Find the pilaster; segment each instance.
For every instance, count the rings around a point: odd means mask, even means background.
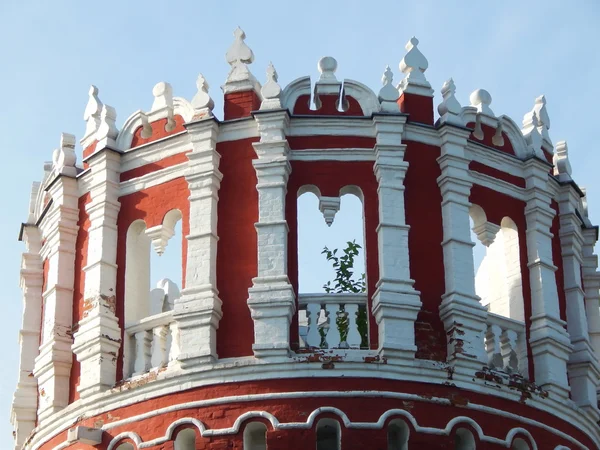
[[[58,175],[46,189],[51,198],[52,205],[40,225],[44,242],[42,249],[42,258],[47,260],[48,270],[45,284],[46,288],[42,295],[43,307],[42,336],[39,354],[35,361],[34,374],[38,381],[39,393],[38,418],[41,422],[50,415],[67,406],[69,398],[69,380],[72,361],[72,307],[73,297],[75,248],[78,226],[78,194],[77,179],[67,175]]]
[[[566,324],[560,317],[557,287],[555,273],[557,269],[552,260],[552,241],[553,235],[550,230],[555,213],[554,209],[550,206],[552,189],[548,184],[548,163],[536,157],[532,157],[524,162],[525,170],[527,203],[525,208],[528,261],[530,275],[532,312],[530,332],[530,345],[533,355],[535,371],[535,382],[547,390],[563,398],[568,397],[570,390],[567,377],[567,364],[572,348],[568,333],[565,329]]]
[[[438,160],[442,173],[437,180],[442,196],[443,239],[442,244],[443,248],[446,290],[440,306],[440,317],[444,324],[448,341],[448,362],[455,366],[476,370],[487,364],[484,340],[486,327],[487,313],[475,291],[473,253],[472,249],[474,245],[470,237],[469,209],[471,205],[469,198],[472,185],[471,177],[468,169],[469,161],[464,155],[470,130],[449,125],[443,125],[439,130],[442,143],[440,156]]]
[[[218,295],[216,279],[217,229],[217,215],[218,193],[222,176],[219,170],[220,156],[216,150],[216,143],[218,132],[218,124],[213,117],[186,124],[193,150],[187,154],[189,162],[186,177],[190,192],[190,215],[189,219],[190,229],[187,239],[187,263],[185,277],[185,287],[181,292],[181,297],[175,300],[174,317],[179,329],[180,353],[178,359],[183,367],[214,362],[218,357],[216,350],[216,331],[222,315],[222,303]]]
[[[258,158],[252,161],[257,175],[257,188],[259,199],[258,221],[255,225],[258,239],[258,272],[249,291],[248,303],[254,323],[254,340],[253,349],[255,357],[267,359],[287,358],[290,351],[290,326],[292,317],[296,310],[295,295],[287,275],[287,241],[288,227],[285,215],[285,201],[289,176],[291,169],[289,161],[289,148],[285,135],[289,122],[288,112],[283,110],[270,110],[254,114],[261,140],[253,145]]]
[[[582,223],[577,214],[580,199],[579,194],[573,185],[570,183],[561,185],[558,195],[559,202],[560,236],[567,310],[567,329],[573,349],[567,365],[569,382],[571,389],[571,397],[576,404],[592,413],[597,421],[600,417],[597,404],[597,392],[600,374],[600,367],[592,349],[589,335],[585,304],[585,293],[583,289],[582,276],[584,238],[582,230]]]
[[[81,365],[80,380],[78,388],[81,398],[112,388],[116,381],[116,366],[117,356],[121,343],[121,332],[115,312],[116,304],[116,283],[117,269],[116,260],[118,231],[117,220],[120,204],[118,200],[119,190],[120,154],[109,149],[99,149],[87,160],[91,173],[90,193],[91,201],[85,206],[90,222],[88,238],[89,245],[82,251],[87,251],[87,265],[83,268],[85,280],[83,316],[74,335],[73,351]]]
[[[20,358],[17,386],[12,403],[11,420],[15,433],[15,447],[20,448],[35,427],[37,415],[38,389],[37,379],[32,376],[35,360],[39,350],[42,303],[43,272],[40,254],[41,246],[41,239],[39,229],[33,225],[25,224],[23,228],[23,239],[26,245],[26,250],[23,254],[20,275],[20,283],[23,294],[23,320],[19,336]]]
[[[378,181],[379,223],[377,230],[380,277],[373,298],[372,312],[378,324],[379,336],[379,353],[386,359],[388,364],[411,364],[416,350],[414,324],[421,307],[420,293],[413,288],[414,281],[410,277],[410,262],[408,243],[409,227],[405,222],[404,181],[409,164],[404,160],[406,145],[402,144],[402,135],[406,121],[406,115],[387,114],[373,116],[376,133],[375,159],[374,171]]]
[[[583,265],[582,272],[585,295],[585,302],[586,314],[588,325],[588,331],[592,348],[597,358],[600,353],[600,273],[597,271],[598,267],[598,257],[594,253],[594,247],[598,238],[598,227],[587,227],[582,230],[584,239],[583,252]]]

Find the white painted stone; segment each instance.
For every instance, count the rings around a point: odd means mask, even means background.
[[[469,98],[472,106],[476,108],[479,113],[484,114],[491,117],[495,117],[494,113],[490,107],[491,101],[492,103],[492,98],[489,92],[483,89],[477,89],[471,93]]]
[[[243,91],[255,91],[260,97],[260,92],[261,88],[260,84],[249,70],[248,65],[254,61],[254,55],[252,51],[245,42],[246,35],[242,29],[238,27],[234,32],[234,41],[226,53],[226,59],[231,67],[225,83],[222,87],[224,94]]]
[[[416,37],[412,37],[405,46],[407,52],[401,61],[399,65],[400,70],[407,76],[399,83],[398,88],[401,94],[406,93],[432,97],[433,91],[430,84],[426,79],[424,74],[428,67],[428,61],[418,48],[419,41]]]
[[[447,361],[455,367],[478,370],[489,361],[484,346],[484,340],[486,328],[487,312],[481,304],[475,292],[473,255],[469,229],[469,210],[471,206],[469,199],[472,182],[468,168],[469,160],[464,156],[470,131],[444,125],[439,131],[442,139],[441,156],[437,159],[442,171],[438,181],[442,196],[443,239],[442,243],[445,266],[445,290],[440,307],[440,317],[444,325],[447,336],[448,354]]]
[[[279,109],[282,107],[280,98],[282,90],[278,83],[278,75],[272,63],[270,62],[266,72],[267,78],[267,82],[262,86],[261,92],[263,99],[261,103],[260,110]]]
[[[550,121],[546,105],[546,100],[544,94],[535,99],[534,108],[528,113],[524,115],[523,122],[523,129],[528,130],[532,127],[536,127],[537,131],[541,138],[543,146],[548,150],[552,151],[552,142],[549,135]]]
[[[118,130],[116,126],[116,116],[117,118],[116,110],[112,107],[107,105],[103,105],[102,109],[100,122],[96,137],[98,143],[95,150],[97,151],[105,147],[109,147],[116,148],[116,139],[118,135]]]
[[[202,74],[199,74],[196,84],[197,84],[197,92],[193,98],[191,103],[198,117],[207,117],[212,116],[212,111],[214,107],[214,102],[208,93],[209,89],[209,85],[208,83]]]
[[[406,120],[405,116],[380,116],[373,116],[376,133],[376,144],[375,148],[376,158],[374,170],[378,181],[379,213],[378,241],[379,279],[376,291],[373,296],[372,312],[378,324],[379,340],[379,354],[388,360],[388,364],[403,365],[410,365],[416,351],[414,332],[414,323],[421,306],[420,293],[413,288],[414,281],[410,277],[410,258],[408,246],[409,227],[405,219],[404,192],[404,179],[409,164],[403,160],[406,145],[401,142]]]
[[[323,215],[327,226],[331,226],[334,220],[335,215],[339,211],[340,207],[341,201],[340,197],[329,197],[319,196],[319,210]]]
[[[103,431],[99,428],[86,427],[80,426],[76,426],[76,427],[69,429],[67,435],[67,442],[70,444],[76,444],[74,443],[93,445],[101,444],[102,440],[102,435]]]
[[[98,88],[92,84],[89,91],[89,98],[84,113],[84,119],[86,122],[86,129],[83,137],[80,144],[85,148],[94,142],[96,133],[100,127],[102,107],[103,105],[98,96]]]
[[[559,141],[556,145],[555,149],[555,153],[553,158],[554,166],[554,174],[558,177],[560,181],[566,182],[571,180],[572,170],[569,158],[567,142],[565,141]]]
[[[381,105],[381,111],[386,112],[395,113],[400,112],[399,106],[397,102],[399,97],[398,89],[393,84],[393,73],[388,65],[386,68],[382,76],[382,82],[383,86],[379,92],[378,98]]]
[[[77,170],[75,166],[76,161],[75,146],[75,136],[67,133],[61,133],[60,147],[53,152],[53,169],[57,175],[66,175],[72,177],[77,176]]]
[[[441,92],[443,99],[441,103],[439,104],[437,109],[440,116],[438,124],[447,123],[462,126],[464,125],[460,117],[461,110],[461,106],[455,96],[456,88],[453,79],[451,78],[445,82],[442,87]]]

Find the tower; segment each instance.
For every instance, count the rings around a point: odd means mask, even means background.
[[[239,28],[225,57],[231,68],[224,84],[224,120],[216,119],[207,81],[200,74],[193,99],[176,98],[168,82],[155,85],[151,110],[134,112],[118,130],[115,109],[102,103],[96,86],[89,91],[81,166],[77,164],[75,136],[64,133],[41,182],[33,185],[28,220],[21,226],[20,239],[25,242],[21,278],[25,306],[20,341],[20,376],[12,407],[17,448],[130,450],[269,449],[595,449],[600,447],[598,402],[600,335],[600,285],[593,248],[598,236],[588,217],[585,192],[573,181],[566,142],[552,143],[545,97],[538,97],[520,127],[510,118],[493,113],[491,95],[481,88],[471,94],[469,106],[459,105],[452,78],[442,85],[438,120],[434,119],[434,91],[425,76],[429,64],[413,37],[399,66],[405,77],[394,86],[392,69],[386,67],[378,94],[360,82],[336,78],[337,61],[331,57],[320,58],[318,81],[302,76],[283,88],[271,63],[262,86],[249,69],[254,56]],[[323,219],[331,225],[344,195],[356,195],[362,204],[366,284],[364,292],[316,293],[298,291],[298,197],[305,193],[317,196]],[[181,252],[181,277],[150,284],[152,253],[162,254],[174,248]],[[475,273],[472,234],[486,249],[482,267]]]

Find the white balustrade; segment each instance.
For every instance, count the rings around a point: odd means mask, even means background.
[[[363,293],[347,293],[335,294],[320,293],[316,294],[300,294],[298,299],[300,315],[300,336],[302,340],[301,345],[305,347],[330,348],[346,348],[359,349],[363,341],[368,342],[368,314],[366,314],[367,302],[367,295]],[[361,333],[359,326],[359,315],[362,311],[365,318],[365,326]]]
[[[526,377],[528,376],[528,370],[525,323],[517,320],[505,317],[492,313],[488,313],[487,328],[485,339],[485,346],[488,357],[488,363],[492,368],[514,373],[517,372]]]
[[[179,351],[177,323],[173,320],[173,311],[166,311],[143,319],[126,327],[126,335],[130,342],[129,348],[133,350],[133,354],[131,358],[133,361],[132,368],[129,372],[129,376],[133,376],[140,375],[154,369],[162,368],[176,361]]]

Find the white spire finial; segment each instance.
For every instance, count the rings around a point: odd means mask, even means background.
[[[378,98],[381,104],[381,111],[386,112],[399,112],[400,110],[397,101],[399,97],[399,93],[397,89],[393,84],[393,73],[388,64],[382,76],[382,81],[383,87],[379,90]]]
[[[158,82],[154,87],[152,93],[155,98],[151,108],[151,112],[164,108],[173,108],[173,92],[172,87],[169,83],[165,82]]]
[[[222,87],[224,93],[229,93],[239,91],[255,90],[256,92],[260,92],[260,85],[249,69],[247,65],[254,61],[254,55],[252,51],[245,42],[246,33],[238,26],[234,32],[234,41],[226,53],[226,61],[230,64],[231,68],[225,83]]]
[[[86,122],[86,129],[81,143],[85,146],[88,146],[83,143],[85,141],[97,131],[100,124],[100,120],[102,105],[103,105],[98,96],[98,88],[91,84],[89,91],[89,97],[88,102],[84,111],[84,119]]]
[[[491,117],[495,118],[495,115],[489,105],[492,103],[492,98],[489,92],[483,89],[477,89],[471,93],[469,98],[472,106],[476,108],[478,112]]]
[[[118,134],[118,130],[116,126],[116,116],[117,118],[116,110],[112,107],[108,105],[103,105],[100,124],[97,134],[97,139],[99,142],[98,148],[102,148],[108,146],[116,147],[116,139]]]
[[[55,150],[53,153],[53,165],[56,173],[69,176],[76,176],[77,172],[75,166],[76,161],[75,146],[75,136],[67,133],[61,133],[60,148]]]
[[[280,85],[277,83],[278,79],[278,75],[276,70],[271,61],[266,71],[267,81],[261,89],[263,100],[260,107],[260,110],[275,109],[280,109],[281,105],[280,96],[282,91]]]
[[[560,141],[556,144],[554,158],[553,162],[555,167],[554,170],[554,174],[558,176],[561,181],[571,181],[572,170],[569,159],[568,148],[566,141]]]
[[[412,93],[419,95],[432,96],[433,94],[431,87],[424,74],[428,67],[428,61],[418,48],[419,40],[413,36],[408,42],[405,47],[407,52],[399,64],[400,69],[406,76],[401,82],[398,87],[401,92]]]
[[[212,116],[212,111],[214,107],[214,102],[208,93],[209,89],[209,85],[208,83],[202,74],[199,74],[196,84],[197,84],[197,92],[193,98],[191,103],[196,112],[196,115],[201,116]]]
[[[442,87],[441,92],[443,98],[442,102],[438,106],[438,112],[440,115],[440,123],[452,123],[458,125],[463,125],[459,117],[461,110],[461,106],[455,96],[456,88],[453,80],[451,77],[449,80],[445,81]]]
[[[552,147],[552,143],[549,135],[550,121],[546,106],[546,100],[544,95],[536,97],[533,109],[524,116],[522,124],[524,132],[529,132],[533,124],[534,116],[537,121],[537,129],[547,147]]]

